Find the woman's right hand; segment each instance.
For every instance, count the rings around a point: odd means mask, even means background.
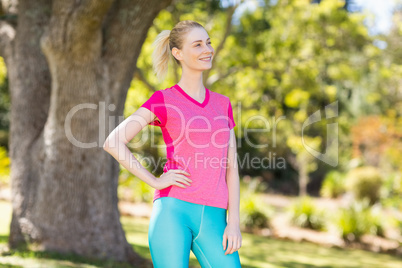
[[[190,175],[190,173],[180,169],[171,169],[166,172],[162,174],[159,178],[156,178],[156,182],[154,188],[160,190],[168,187],[172,185],[175,185],[184,188],[191,185],[192,180],[185,175],[191,176]]]

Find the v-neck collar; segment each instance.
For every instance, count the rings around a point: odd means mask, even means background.
[[[197,105],[198,106],[202,107],[202,108],[206,106],[209,100],[210,95],[209,90],[210,89],[204,88],[206,89],[204,101],[201,103],[194,99],[189,95],[177,84],[175,84],[174,87],[183,95],[189,100],[193,103]]]

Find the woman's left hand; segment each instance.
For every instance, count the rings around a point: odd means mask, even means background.
[[[239,224],[232,224],[228,223],[226,227],[223,236],[223,250],[226,250],[225,255],[230,254],[231,254],[236,251],[241,247],[242,243],[242,238]],[[227,250],[226,247],[226,243],[227,245]]]

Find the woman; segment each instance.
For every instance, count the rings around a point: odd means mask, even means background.
[[[231,104],[228,97],[205,88],[203,84],[203,71],[211,68],[214,51],[207,32],[199,23],[187,20],[179,22],[171,31],[167,30],[161,32],[154,41],[153,65],[158,78],[163,79],[166,74],[170,56],[182,67],[182,75],[180,81],[172,87],[156,91],[140,108],[121,123],[109,136],[105,142],[104,148],[132,173],[155,189],[152,213],[149,226],[148,240],[154,267],[161,268],[171,268],[189,267],[190,249],[203,267],[235,268],[241,267],[238,250],[241,246],[242,240],[239,224],[239,179],[236,161],[236,144],[233,127],[235,126]],[[167,161],[164,167],[164,173],[158,178],[145,169],[130,152],[126,144],[148,124],[161,127],[167,151]],[[116,145],[113,149],[109,140],[114,140]]]

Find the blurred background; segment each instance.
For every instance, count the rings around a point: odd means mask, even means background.
[[[162,84],[158,82],[152,70],[152,43],[157,34],[166,29],[172,29],[177,22],[188,19],[201,23],[207,30],[216,53],[211,70],[204,72],[205,87],[230,97],[233,108],[241,185],[241,222],[244,245],[239,251],[243,267],[402,267],[402,2],[398,0],[369,1],[359,0],[352,1],[252,0],[239,1],[223,0],[176,0],[158,13],[148,31],[140,52],[125,101],[124,118],[133,113],[157,90],[166,88],[180,81],[181,70],[175,63],[170,63],[167,79]],[[128,241],[141,256],[150,259],[146,238],[149,218],[152,206],[153,189],[120,166],[118,192],[121,220]],[[7,244],[11,219],[10,163],[9,152],[10,102],[9,83],[5,61],[0,57],[0,200],[0,243]],[[9,267],[32,267],[41,263],[47,267],[80,267],[84,262],[90,267],[121,267],[116,264],[84,260],[80,258],[14,251],[0,255],[0,262]],[[162,159],[165,155],[165,147],[155,148],[148,142],[137,148],[131,148],[133,154],[154,174],[162,174],[163,163],[149,163],[148,159]],[[315,151],[330,155],[330,163],[313,155],[306,145]],[[305,122],[317,111],[322,115],[320,120],[307,126]],[[155,130],[157,144],[164,144],[159,127],[147,126]],[[329,118],[324,107],[336,105],[336,115]],[[192,253],[190,267],[200,267]],[[143,133],[131,142],[136,143],[143,138]],[[330,135],[337,143],[328,145]],[[336,133],[329,126],[336,124]],[[249,128],[261,130],[247,132]]]

